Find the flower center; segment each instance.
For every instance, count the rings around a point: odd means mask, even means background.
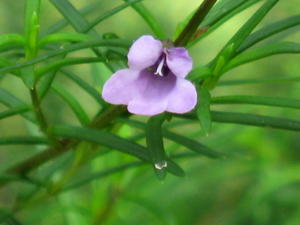
[[[165,56],[163,56],[157,67],[156,72],[153,74],[158,75],[163,77],[164,76],[163,69],[164,65],[165,67]]]
[[[161,56],[160,56],[158,60],[153,66],[149,68],[151,72],[152,71],[156,71],[154,73],[154,75],[162,76],[161,77],[167,76],[170,70],[169,70],[166,60],[167,54],[167,50],[165,49]]]

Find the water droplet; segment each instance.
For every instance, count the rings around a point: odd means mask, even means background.
[[[163,170],[162,169],[167,167],[167,161],[160,161],[162,162],[158,162],[154,164],[155,168],[159,170]]]

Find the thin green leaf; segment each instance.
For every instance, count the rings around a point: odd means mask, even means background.
[[[251,79],[241,80],[224,80],[219,82],[218,85],[219,86],[239,85],[257,84],[275,83],[276,83],[295,82],[300,81],[300,77],[298,76],[292,76],[294,77],[289,77],[271,78]]]
[[[21,47],[23,47],[25,44],[25,38],[22,36],[18,34],[2,34],[4,35],[0,35],[0,52],[5,50],[10,49]]]
[[[209,17],[209,14],[207,18],[207,19],[211,18],[209,23],[205,21],[207,20],[204,20],[203,25],[200,26],[203,28],[208,27],[209,29],[204,33],[198,37],[194,40],[190,41],[188,45],[187,44],[188,49],[201,40],[206,37],[218,28],[229,20],[236,15],[252,6],[258,2],[263,1],[261,0],[245,0],[244,3],[235,8],[236,7],[231,8],[231,6],[237,6],[233,2],[233,1],[238,3],[238,1],[231,0],[227,0],[230,1],[230,4],[227,4],[227,7],[222,7],[220,12],[220,14],[216,14],[219,16],[213,17]],[[223,15],[222,10],[225,9]],[[225,12],[228,8],[227,13],[225,13]],[[222,2],[218,3],[221,4],[221,3]],[[213,11],[214,10],[210,11],[213,12]]]
[[[257,31],[250,35],[248,37],[245,41],[240,47],[237,51],[237,55],[238,54],[246,50],[261,41],[274,35],[293,27],[300,25],[300,15],[295,15],[297,16],[292,16],[288,18],[281,20],[266,26]]]
[[[23,101],[16,97],[6,90],[2,88],[0,88],[0,103],[1,103],[8,107],[17,107],[21,105],[25,105],[25,103]]]
[[[81,15],[69,1],[65,0],[50,0],[53,5],[57,8],[64,17],[78,32],[83,33],[84,31],[89,25],[86,21],[81,19],[81,17],[78,17],[78,13],[79,14]]]
[[[240,7],[244,4],[250,0],[220,0],[213,8],[206,17],[201,25],[202,27],[205,26],[212,26],[225,17],[230,13],[236,9]]]
[[[131,44],[127,41],[122,40],[118,39],[119,40],[95,40],[82,43],[73,44],[63,49],[55,50],[35,58],[26,62],[15,65],[2,68],[0,68],[0,73],[12,71],[16,69],[19,69],[27,66],[36,64],[45,61],[54,57],[66,54],[75,51],[83,49],[88,48],[103,46],[117,47],[124,48],[128,48]]]
[[[229,41],[223,48],[220,52],[212,62],[213,72],[212,76],[206,80],[203,86],[207,88],[212,89],[217,83],[219,79],[226,70],[224,68],[229,60],[236,54],[236,51],[250,34],[260,22],[266,15],[278,2],[278,0],[267,0],[251,17],[237,32]]]
[[[163,133],[164,137],[174,142],[186,147],[190,150],[199,154],[204,155],[208,157],[216,158],[225,157],[226,155],[222,153],[212,150],[208,147],[198,142],[184,136],[180,135],[168,130],[169,129],[163,128]],[[122,122],[134,127],[141,129],[146,129],[146,124],[142,122],[135,120],[121,120]],[[166,127],[168,126],[167,124]]]
[[[40,25],[39,27],[40,4],[41,0],[27,0],[26,2],[25,17],[25,31],[26,49],[25,53],[26,55],[26,59],[30,59],[35,57],[37,53],[38,47],[37,48],[39,31]]]
[[[92,96],[100,105],[104,105],[106,104],[102,98],[101,97],[99,92],[94,88],[86,82],[79,77],[73,73],[67,70],[63,69],[62,68],[61,72],[73,81],[79,86]]]
[[[219,79],[226,70],[224,68],[229,60],[236,54],[236,51],[250,34],[260,22],[266,15],[278,2],[278,0],[267,0],[251,17],[237,32],[229,41],[224,47],[213,61],[212,63],[213,69],[213,76],[209,78],[205,81],[204,86],[211,89],[216,85]],[[222,65],[220,66],[219,64],[222,59]]]
[[[267,14],[278,2],[280,0],[267,0],[253,15],[238,31],[232,38],[228,43],[226,46],[233,44],[233,53],[238,49],[245,40],[255,28]],[[225,46],[224,50],[226,48]]]
[[[86,141],[98,144],[114,149],[118,150],[121,152],[131,155],[147,162],[151,162],[151,157],[148,151],[145,147],[112,134],[107,133],[103,131],[97,129],[77,127],[67,126],[54,126],[50,131],[53,135],[61,137],[78,139],[79,140]],[[172,160],[168,160],[168,164],[167,171],[177,176],[182,176],[182,169],[176,165]]]
[[[82,42],[89,41],[93,39],[95,39],[96,38],[90,35],[78,33],[54,33],[56,34],[51,34],[45,37],[39,41],[39,47],[41,48],[48,44],[53,43],[74,42]]]
[[[31,110],[31,108],[29,106],[25,105],[19,105],[21,106],[17,106],[8,110],[1,112],[0,113],[0,120],[3,119],[16,115],[21,114],[25,112],[27,112]]]
[[[82,57],[74,58],[68,57],[70,58],[66,58],[54,61],[51,63],[47,64],[47,65],[36,70],[36,75],[39,80],[44,74],[45,74],[51,71],[56,71],[62,67],[67,66],[74,65],[91,63],[102,62],[106,59],[98,57]]]
[[[288,42],[282,42],[278,43],[274,43],[267,45],[263,46],[259,48],[252,49],[242,53],[231,60],[228,65],[224,68],[224,71],[227,71],[240,65],[254,61],[267,57],[274,55],[281,54],[296,54],[300,53],[300,44],[296,43]]]
[[[38,85],[39,83],[39,88],[37,89],[38,93],[38,96],[41,102],[43,99],[47,94],[50,89],[53,82],[58,71],[59,70],[53,70],[48,73],[49,74],[44,74],[44,76],[39,80]]]
[[[212,125],[210,111],[210,101],[211,97],[209,92],[208,89],[204,88],[200,88],[198,92],[199,98],[198,102],[200,102],[198,107],[197,110],[197,115],[202,129],[205,134],[207,135],[210,133]]]
[[[160,39],[163,40],[167,38],[167,36],[164,30],[152,14],[142,3],[135,3],[137,4],[133,4],[132,7],[144,20],[149,26],[155,35],[156,36]],[[128,3],[131,3],[135,0],[122,0]]]
[[[106,19],[109,18],[119,12],[136,3],[143,1],[144,0],[133,0],[124,4],[122,4],[109,11],[105,13],[104,13],[98,17],[92,22],[91,21],[89,25],[84,31],[84,32],[88,32],[89,31],[97,25]]]
[[[98,180],[104,178],[108,176],[119,172],[123,172],[125,170],[129,169],[134,168],[145,165],[145,163],[143,162],[130,162],[130,163],[104,170],[104,171],[97,172],[93,174],[87,176],[81,180],[70,184],[65,187],[60,193],[63,192],[78,188],[79,187],[87,184],[94,180]],[[195,157],[195,155],[193,154],[184,154],[186,155],[179,154],[175,154],[177,155],[172,155],[172,158],[182,158]],[[183,177],[185,174],[183,173],[185,172],[180,169],[181,170],[178,170],[177,176]],[[173,166],[172,162],[171,165],[172,166]]]
[[[0,103],[1,103],[10,108],[13,108],[23,106],[27,104],[21,100],[13,95],[9,92],[6,90],[2,88],[0,88]],[[24,118],[32,122],[35,122],[33,115],[31,112],[26,112],[21,114]]]
[[[68,0],[52,0],[53,5],[58,9],[61,13],[70,23],[75,30],[80,33],[84,33],[85,29],[90,25],[87,21],[81,14]],[[122,67],[119,62],[104,62],[105,65],[113,72],[114,72]],[[100,50],[94,47],[98,47],[96,46],[91,46],[92,50],[97,56],[98,57],[102,57],[106,55],[107,48],[110,45],[106,45],[104,49],[100,51]],[[99,34],[96,31],[92,30],[89,33],[100,39],[101,38]],[[130,42],[129,45],[131,44]]]
[[[15,136],[13,137],[1,137],[0,140],[0,145],[48,145],[49,143],[49,141],[44,137],[26,136]]]
[[[165,114],[161,114],[161,115],[154,116],[150,118],[149,119],[147,123],[146,130],[146,139],[147,147],[150,153],[153,165],[154,165],[155,171],[159,179],[164,179],[165,175],[166,175],[165,170],[167,166],[166,155],[164,148],[162,130],[162,125],[165,120],[166,115]]]
[[[64,88],[58,84],[53,84],[52,87],[53,90],[68,104],[78,119],[82,125],[86,125],[90,123],[90,120],[87,114],[78,101]]]
[[[222,96],[220,97],[215,97],[211,99],[212,104],[245,104],[264,105],[271,106],[284,107],[291,108],[300,109],[300,100],[294,99],[284,98],[274,97],[254,96]]]
[[[281,129],[293,131],[299,131],[300,129],[300,121],[292,120],[281,118],[267,116],[263,116],[254,114],[243,113],[225,112],[217,112],[213,111],[212,114],[212,120],[216,122],[223,123],[229,123],[247,125],[271,128]]]
[[[118,150],[122,152],[133,156],[145,161],[151,161],[150,155],[146,148],[142,146],[117,136],[100,130],[89,128],[76,127],[68,126],[56,126],[52,129],[52,133],[57,136],[61,137],[78,139],[78,140],[91,142],[102,145],[106,147]]]
[[[55,33],[67,26],[69,24],[67,20],[66,19],[62,19],[52,25],[45,31],[42,34],[42,36],[46,36],[50,34]],[[93,12],[99,10],[99,8],[103,7],[103,3],[101,1],[97,1],[93,3],[86,6],[81,9],[78,10],[80,14],[84,16]]]
[[[128,169],[133,168],[144,165],[144,163],[142,162],[131,162],[133,163],[128,163],[124,165],[119,166],[109,169],[104,170],[94,174],[88,175],[84,178],[81,180],[70,184],[63,188],[64,189],[60,192],[70,191],[69,190],[75,189],[90,182],[94,180],[98,180],[108,176],[116,173],[121,172]]]
[[[198,154],[206,156],[212,158],[223,158],[227,155],[226,154],[219,152],[213,150],[197,141],[194,140],[167,130],[165,128],[163,131],[165,137],[181,145],[186,147],[190,150],[195,152]]]

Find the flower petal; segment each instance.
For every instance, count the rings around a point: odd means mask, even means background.
[[[161,42],[161,41],[155,39],[151,36],[149,35],[146,35],[142,36],[134,42],[129,51],[128,56],[128,62],[129,66],[131,69],[142,70],[155,64],[159,58],[163,51],[163,46]]]
[[[168,105],[168,97],[172,90],[175,86],[176,82],[176,77],[172,74],[162,77],[154,74],[145,70],[141,74],[139,78],[145,80],[141,83],[146,83],[145,89],[140,89],[140,90],[136,97],[129,102],[128,107],[129,112],[135,114],[152,116],[153,115],[159,114],[165,111]]]
[[[167,64],[170,70],[177,76],[183,78],[192,70],[193,62],[192,64],[192,59],[189,55],[187,50],[186,49],[181,47],[176,47],[178,48],[171,48],[167,50]]]
[[[195,88],[193,84],[189,81],[184,79],[178,78],[177,77],[176,84],[176,85],[170,94],[168,98],[168,104],[167,111],[169,112],[182,114],[190,111],[196,106],[197,102],[197,93]]]
[[[138,71],[128,69],[124,69],[118,71],[111,76],[106,82],[103,87],[102,96],[104,100],[112,104],[128,104],[129,101],[135,96],[137,91],[141,87],[137,81],[140,72]]]

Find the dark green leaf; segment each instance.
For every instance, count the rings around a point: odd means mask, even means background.
[[[165,128],[163,131],[165,137],[181,145],[186,147],[190,150],[202,155],[213,158],[222,158],[226,156],[227,155],[220,152],[215,151],[197,141],[194,140],[167,130]]]
[[[56,126],[49,131],[54,134],[53,135],[61,137],[78,139],[78,140],[91,142],[105,146],[133,156],[145,161],[151,162],[151,157],[148,150],[144,147],[140,145],[117,136],[100,130],[89,128],[76,127],[70,126]],[[167,171],[177,176],[182,174],[182,169],[176,165],[172,160],[168,160],[168,164]]]
[[[54,135],[62,137],[78,139],[79,140],[92,142],[98,144],[105,146],[109,148],[115,149],[125,153],[129,154],[146,161],[151,161],[150,155],[146,148],[142,146],[112,134],[103,131],[90,128],[75,127],[67,126],[55,126],[52,131]]]
[[[0,112],[0,120],[8,117],[16,115],[21,114],[30,110],[31,108],[29,106],[25,105],[19,105],[21,106],[17,106],[6,111]]]
[[[155,170],[156,173],[159,179],[164,179],[165,175],[165,168],[167,167],[166,154],[164,148],[162,130],[162,125],[165,120],[166,115],[165,114],[161,114],[161,115],[151,117],[148,121],[147,123],[146,132],[146,139],[147,147],[150,153]]]
[[[212,150],[206,146],[198,142],[191,139],[175,133],[164,128],[163,131],[163,135],[168,139],[174,141],[174,142],[186,147],[190,150],[202,155],[215,158],[223,157],[226,155],[213,150]],[[141,129],[145,129],[147,125],[143,123],[135,120],[122,120],[122,122],[134,127]]]

